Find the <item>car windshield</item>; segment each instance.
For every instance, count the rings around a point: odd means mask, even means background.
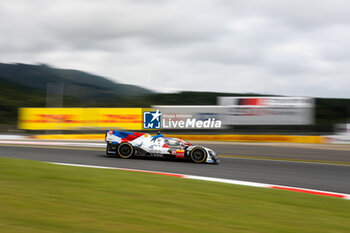
[[[182,146],[189,145],[191,144],[183,140],[174,138],[165,138],[165,144],[169,145],[170,146]]]
[[[179,143],[181,142],[175,139],[170,138],[166,138],[165,141],[166,144],[170,146],[180,146],[181,144]]]

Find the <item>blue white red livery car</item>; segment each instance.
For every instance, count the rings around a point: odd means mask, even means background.
[[[196,163],[218,163],[219,161],[214,151],[205,147],[197,145],[192,145],[188,142],[181,139],[176,138],[164,137],[160,134],[153,136],[147,133],[127,132],[108,130],[105,139],[107,143],[106,152],[107,155],[114,155],[126,159],[135,156],[151,156],[156,157],[179,158],[190,160]]]

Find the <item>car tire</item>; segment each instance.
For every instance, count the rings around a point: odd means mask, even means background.
[[[191,160],[196,163],[201,163],[205,161],[207,157],[207,153],[206,152],[203,148],[197,147],[195,147],[195,148],[191,150],[190,155]]]
[[[118,156],[120,156],[122,158],[126,159],[132,157],[132,156],[134,153],[134,148],[131,144],[127,142],[124,142],[120,144],[119,145],[117,149]]]

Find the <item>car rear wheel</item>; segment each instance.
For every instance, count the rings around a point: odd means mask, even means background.
[[[122,158],[126,159],[131,157],[134,153],[134,149],[132,145],[130,143],[124,142],[120,144],[117,149],[118,155]]]
[[[197,147],[195,148],[191,151],[190,156],[191,160],[196,163],[201,163],[205,161],[207,157],[207,155],[204,149],[200,148],[201,147]]]

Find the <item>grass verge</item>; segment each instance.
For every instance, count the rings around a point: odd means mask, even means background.
[[[46,232],[270,232],[350,232],[350,201],[335,198],[323,197],[285,191],[248,187],[226,184],[193,180],[188,180],[172,177],[123,171],[88,168],[70,167],[55,165],[23,160],[0,158],[0,226],[1,232],[33,232],[37,233]]]

